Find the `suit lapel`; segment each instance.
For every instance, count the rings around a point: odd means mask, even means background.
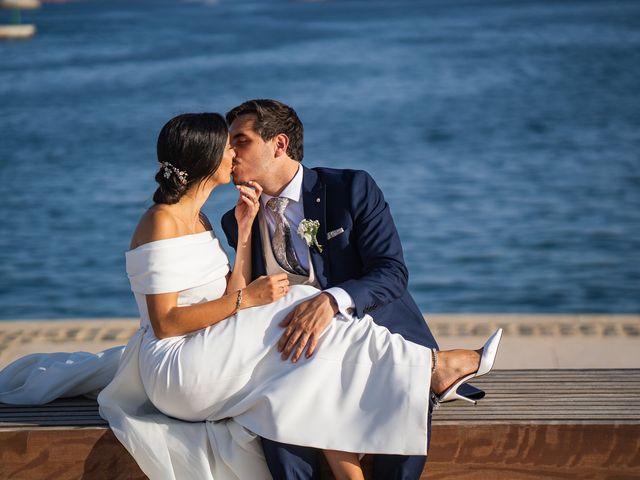
[[[320,253],[317,248],[311,247],[309,250],[311,262],[314,268],[315,275],[318,282],[322,288],[326,288],[329,272],[328,270],[329,262],[327,261],[326,218],[325,186],[320,180],[316,172],[303,166],[303,175],[302,198],[304,209],[304,218],[310,220],[317,220],[321,223],[317,236],[318,243],[323,247],[323,253]]]

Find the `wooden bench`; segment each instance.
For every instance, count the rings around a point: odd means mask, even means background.
[[[429,459],[422,478],[437,479],[627,479],[640,478],[640,369],[621,370],[510,370],[496,371],[474,383],[487,390],[487,397],[476,406],[459,402],[445,404],[435,412]],[[0,404],[0,479],[141,479],[145,477],[99,416],[95,401],[77,398],[56,401],[42,407],[20,407]],[[365,458],[365,468],[370,469],[370,462]]]

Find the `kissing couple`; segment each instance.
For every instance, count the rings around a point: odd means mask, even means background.
[[[148,477],[155,479],[320,479],[320,455],[324,455],[336,479],[364,479],[359,461],[361,454],[373,454],[373,479],[420,479],[428,451],[432,409],[439,403],[459,399],[474,402],[485,394],[467,384],[467,380],[487,373],[493,366],[502,330],[498,330],[480,350],[441,351],[407,288],[408,276],[399,236],[382,192],[368,173],[358,170],[303,167],[303,126],[294,109],[275,100],[250,100],[232,109],[225,118],[216,113],[182,114],[166,122],[157,141],[158,168],[153,205],[142,215],[126,255],[126,269],[141,317],[141,327],[118,358],[118,372],[97,398],[102,416]],[[231,182],[231,175],[239,193],[237,204],[220,220],[229,245],[236,251],[233,267],[201,208],[216,188]]]

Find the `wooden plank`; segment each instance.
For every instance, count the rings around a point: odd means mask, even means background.
[[[487,480],[492,479],[516,480],[551,479],[609,479],[614,480],[640,478],[640,433],[637,426],[521,425],[490,425],[469,427],[465,425],[434,425],[428,463],[421,479]],[[37,479],[110,479],[117,480],[146,478],[109,429],[92,428],[68,430],[46,429],[30,431],[0,432],[0,479],[28,480]],[[368,472],[371,467],[370,459],[365,456],[365,466]],[[331,478],[325,470],[323,478]]]
[[[25,480],[39,479],[44,480],[110,479],[117,480],[141,480],[146,478],[133,459],[117,440],[109,429],[87,429],[65,430],[48,429],[33,431],[0,432],[0,479]]]
[[[640,478],[640,428],[636,425],[492,425],[468,427],[463,424],[455,425],[434,425],[429,460],[423,474],[422,479],[490,480],[589,479],[605,479],[616,480]]]
[[[487,391],[487,397],[476,406],[462,402],[454,402],[442,405],[434,414],[434,425],[440,422],[471,421],[475,424],[502,422],[556,423],[560,422],[589,423],[601,423],[607,420],[617,423],[638,423],[640,419],[640,369],[621,370],[551,370],[541,372],[537,370],[497,371],[479,379],[476,384]],[[35,426],[70,425],[104,425],[104,421],[99,417],[96,400],[78,398],[61,399],[44,406],[26,406],[0,405],[0,428],[16,428],[22,425],[31,428]],[[628,382],[622,385],[615,383],[621,378]],[[586,383],[583,378],[591,378]]]

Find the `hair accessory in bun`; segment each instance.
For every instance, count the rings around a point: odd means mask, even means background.
[[[181,184],[186,185],[187,183],[187,176],[188,176],[186,171],[182,171],[177,168],[168,162],[160,162],[164,170],[164,177],[168,179],[171,175],[173,173],[176,175]]]

